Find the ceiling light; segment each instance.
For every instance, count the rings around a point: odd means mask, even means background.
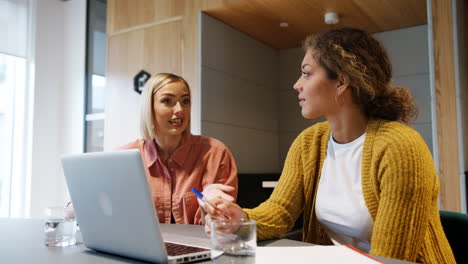
[[[286,22],[281,22],[280,25],[280,27],[285,28],[289,26],[290,25]]]
[[[326,24],[338,24],[339,22],[339,17],[337,13],[333,12],[326,12],[324,16],[324,20]]]

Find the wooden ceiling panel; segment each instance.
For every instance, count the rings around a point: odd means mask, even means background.
[[[203,10],[209,15],[277,49],[298,47],[303,39],[308,35],[325,31],[329,29],[347,26],[361,28],[372,33],[419,25],[427,23],[426,12],[426,0],[383,0],[379,1],[371,0],[296,0],[292,1],[276,0],[226,0],[222,6],[213,9]],[[328,10],[338,13],[341,21],[336,25],[325,25],[324,20],[324,15]],[[284,29],[279,26],[281,22],[287,22],[290,26]]]
[[[353,0],[369,17],[379,28],[378,32],[408,27],[416,25],[427,24],[427,15],[426,0],[383,0],[378,1],[362,0]]]

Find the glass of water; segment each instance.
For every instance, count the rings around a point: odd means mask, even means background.
[[[227,255],[238,256],[250,256],[255,255],[257,245],[256,232],[256,223],[254,220],[244,219],[224,219],[220,220],[213,220],[211,223],[211,245],[212,255],[217,255],[221,252]]]
[[[75,217],[73,208],[69,207],[48,207],[45,211],[45,245],[51,247],[62,247],[74,245],[76,244],[76,235],[77,225]]]

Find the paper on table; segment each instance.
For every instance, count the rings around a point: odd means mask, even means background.
[[[344,263],[351,264],[371,264],[382,263],[356,251],[346,246],[308,246],[306,247],[257,247],[255,262],[257,264],[285,263],[306,264],[314,263],[315,264],[340,264]]]

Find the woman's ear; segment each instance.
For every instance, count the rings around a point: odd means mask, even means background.
[[[343,94],[348,88],[349,87],[349,83],[348,79],[344,76],[342,75],[338,75],[337,81],[337,86],[336,95],[339,96]]]

